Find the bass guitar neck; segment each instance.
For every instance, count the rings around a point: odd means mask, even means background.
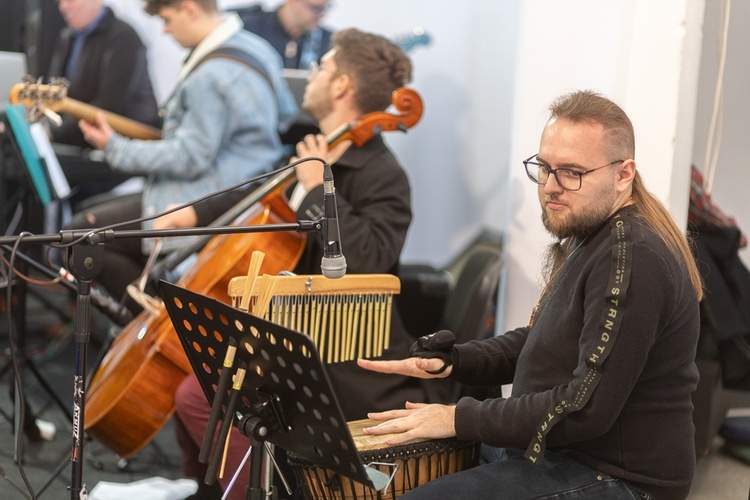
[[[107,122],[114,130],[122,135],[135,139],[152,140],[160,139],[161,134],[159,129],[152,127],[122,116],[70,98],[66,98],[61,104],[60,111],[64,112],[70,115],[93,123],[95,114],[99,111],[103,113]]]
[[[74,117],[93,123],[95,114],[99,111],[103,113],[108,124],[117,132],[127,137],[136,139],[151,140],[160,139],[161,134],[159,129],[102,109],[92,105],[67,97],[67,89],[64,85],[54,84],[40,84],[27,82],[15,85],[11,90],[8,101],[12,104],[22,104],[36,115],[41,115],[47,110],[55,112],[62,112]]]

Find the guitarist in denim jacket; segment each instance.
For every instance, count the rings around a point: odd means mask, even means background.
[[[176,87],[166,105],[161,140],[152,141],[129,139],[113,131],[100,113],[94,123],[80,122],[84,137],[94,146],[103,150],[107,161],[115,170],[148,176],[144,191],[102,204],[74,216],[70,228],[92,228],[157,214],[171,203],[185,203],[211,192],[236,184],[269,169],[283,156],[279,132],[289,126],[297,111],[293,97],[280,74],[281,60],[269,44],[260,38],[242,29],[242,23],[236,15],[221,16],[214,0],[148,0],[145,11],[163,18],[165,31],[191,52],[179,72]],[[99,282],[115,296],[123,294],[127,286],[138,277],[146,261],[151,240],[118,239],[108,245]],[[206,57],[218,49],[232,49],[249,57],[253,64],[231,57]],[[164,250],[169,250],[186,244],[182,237],[166,239]],[[141,229],[140,223],[120,229]],[[138,306],[130,302],[131,309],[138,310]]]

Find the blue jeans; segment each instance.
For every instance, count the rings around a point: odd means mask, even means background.
[[[535,465],[523,456],[523,450],[516,449],[493,448],[482,446],[482,459],[492,460],[471,469],[437,478],[405,494],[401,499],[406,500],[424,499],[429,500],[438,498],[445,499],[472,498],[517,500],[522,499],[648,499],[647,495],[636,492],[620,480],[600,472],[564,454],[546,450],[544,462]]]

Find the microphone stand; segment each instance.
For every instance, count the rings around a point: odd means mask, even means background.
[[[61,231],[55,235],[37,235],[25,236],[18,242],[19,236],[0,237],[0,245],[25,244],[48,244],[55,243],[68,245],[66,257],[67,267],[76,280],[77,284],[75,341],[76,355],[74,372],[73,429],[73,445],[71,453],[72,469],[70,491],[72,500],[79,500],[88,496],[83,481],[83,441],[82,436],[85,402],[85,380],[88,343],[90,339],[90,329],[91,283],[103,268],[104,243],[120,238],[144,238],[219,235],[228,234],[289,231],[306,232],[320,231],[322,227],[321,221],[298,221],[294,223],[289,223],[247,226],[228,226],[155,230],[125,230],[117,231],[110,229],[99,231],[95,229]]]
[[[112,321],[119,326],[124,326],[130,322],[133,318],[133,314],[123,306],[115,303],[113,298],[98,292],[93,287],[90,293],[92,304]],[[63,277],[48,267],[46,267],[27,255],[21,252],[16,252],[16,256],[35,270],[52,280],[59,279],[58,284],[62,286],[73,293],[77,293],[77,286],[69,280]],[[10,254],[14,249],[6,245],[0,245],[0,251]]]

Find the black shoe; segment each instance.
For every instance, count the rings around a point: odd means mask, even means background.
[[[220,500],[223,494],[223,491],[221,487],[217,482],[212,485],[208,485],[199,480],[198,485],[198,490],[193,494],[185,498],[185,500]]]

